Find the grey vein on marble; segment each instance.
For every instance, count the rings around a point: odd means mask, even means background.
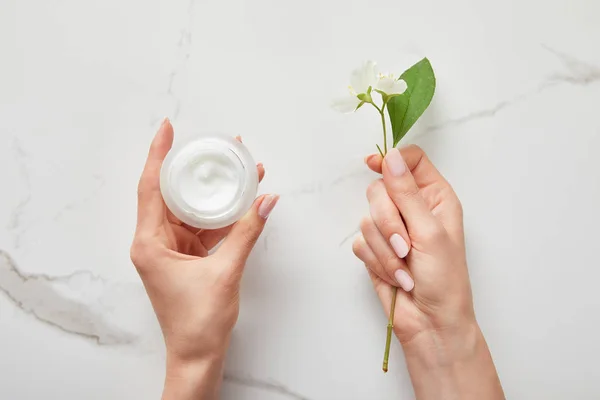
[[[536,87],[531,91],[517,95],[511,99],[502,101],[491,107],[484,109],[475,111],[464,116],[448,120],[439,124],[433,124],[426,128],[422,136],[444,129],[457,127],[476,120],[495,117],[499,112],[518,104],[527,99],[531,96],[536,95],[560,84],[568,84],[584,86],[600,81],[600,67],[587,63],[567,54],[553,49],[546,45],[541,46],[556,56],[561,62],[565,68],[566,72],[558,72],[547,77]]]
[[[104,315],[110,313],[105,301],[99,301],[100,307],[85,300],[81,293],[73,296],[77,286],[89,288],[88,283],[98,284],[101,293],[109,286],[108,282],[88,271],[78,271],[62,276],[52,276],[45,274],[27,274],[20,270],[12,258],[7,252],[0,250],[0,291],[19,309],[45,324],[66,333],[82,337],[100,345],[139,345],[141,335],[147,333],[143,326],[136,334],[120,326],[122,321],[112,322]],[[252,377],[226,373],[224,377],[225,382],[264,390],[282,395],[291,399],[309,400],[305,397],[292,391],[282,384]],[[131,303],[116,299],[113,303],[124,308],[127,314],[135,312],[130,307]],[[61,285],[69,289],[61,291],[59,287]],[[126,292],[131,292],[131,288],[126,288]],[[114,291],[108,296],[115,296]]]
[[[95,285],[99,285],[101,290],[105,285],[105,281],[88,271],[78,271],[65,276],[54,277],[43,274],[26,274],[19,269],[13,259],[4,251],[0,250],[0,292],[4,293],[10,301],[23,311],[33,316],[41,322],[65,332],[91,339],[100,345],[125,345],[132,344],[137,340],[137,336],[109,322],[102,313],[107,310],[100,305],[96,307],[85,298],[85,290]],[[82,293],[78,293],[77,286],[83,288]]]
[[[600,67],[585,62],[565,53],[556,50],[546,45],[542,45],[542,47],[557,57],[561,62],[567,71],[563,72],[558,72],[546,78],[534,89],[528,92],[516,96],[511,99],[502,101],[489,108],[475,111],[464,116],[448,120],[438,124],[434,124],[427,127],[420,137],[436,132],[443,129],[454,128],[477,120],[495,117],[498,113],[518,104],[532,96],[543,92],[560,84],[568,84],[584,86],[600,81]],[[355,172],[338,177],[329,183],[328,187],[331,187],[365,173]],[[361,231],[357,228],[342,239],[339,245],[341,247]],[[316,193],[316,190],[309,190],[305,187],[304,189],[291,193],[295,195]],[[320,193],[322,186],[321,182],[317,186]]]
[[[360,234],[360,228],[357,228],[343,238],[344,239],[340,242],[339,247],[341,247],[347,242],[357,235],[359,232]]]
[[[596,66],[554,49],[546,45],[542,45],[545,49],[555,55],[563,64],[567,68],[568,73],[563,72],[554,74],[546,79],[547,82],[561,82],[579,85],[586,85],[600,80],[600,67]]]

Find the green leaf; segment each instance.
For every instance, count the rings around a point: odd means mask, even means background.
[[[435,91],[436,82],[434,73],[431,65],[428,59],[424,58],[404,72],[400,78],[406,82],[407,88],[403,94],[391,98],[388,104],[388,111],[392,127],[393,137],[393,145],[396,146],[427,108],[431,102]]]

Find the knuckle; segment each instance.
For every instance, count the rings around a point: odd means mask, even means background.
[[[137,269],[143,269],[147,263],[150,246],[148,244],[144,239],[135,238],[130,248],[130,257],[132,262]]]
[[[458,217],[459,216],[462,220],[464,213],[463,206],[461,202],[457,197],[454,206],[455,211]]]
[[[383,261],[383,265],[386,271],[395,271],[401,267],[401,262],[399,258],[394,254],[390,254],[386,255]]]
[[[140,274],[151,269],[163,260],[167,256],[166,249],[152,237],[149,237],[137,234],[134,239],[130,248],[130,259]]]
[[[360,225],[360,229],[363,234],[364,234],[372,230],[372,227],[374,224],[371,217],[367,216],[361,219]]]
[[[382,179],[377,179],[369,184],[369,185],[366,192],[367,193],[367,197],[369,200],[376,195],[381,188],[383,184],[383,183]]]
[[[424,152],[420,146],[416,144],[411,144],[407,146],[404,148],[408,150],[415,151]]]
[[[382,216],[378,221],[378,226],[382,232],[383,233],[390,233],[398,231],[397,226],[397,221],[392,217],[388,215],[389,216]]]
[[[420,195],[420,191],[417,185],[413,183],[410,184],[400,185],[399,185],[397,189],[397,194],[402,197],[402,198],[407,199],[413,198],[419,195]]]
[[[448,183],[447,185],[440,194],[440,203],[443,201],[446,205],[449,213],[462,219],[464,212],[462,203],[453,189]]]
[[[401,152],[412,153],[414,153],[422,156],[426,156],[426,154],[424,150],[419,146],[415,144],[411,144],[401,149]]]
[[[436,224],[437,225],[430,225],[426,228],[424,228],[420,234],[421,239],[429,243],[438,243],[446,238],[446,233],[445,229],[441,226]]]
[[[352,245],[352,249],[355,256],[359,258],[361,258],[361,254],[363,253],[365,245],[366,245],[364,238],[360,237],[356,239],[355,239]]]

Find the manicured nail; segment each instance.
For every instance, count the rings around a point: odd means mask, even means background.
[[[168,117],[164,117],[162,123],[161,122],[161,127],[165,125],[168,121],[169,123],[169,119]]]
[[[414,281],[407,272],[401,269],[400,269],[396,271],[394,275],[400,286],[404,291],[409,292],[414,288]]]
[[[265,196],[262,202],[259,207],[258,212],[259,216],[263,218],[263,219],[267,219],[269,215],[277,203],[279,199],[279,195],[268,195],[266,196]]]
[[[264,168],[264,167],[263,163],[258,163],[257,166],[257,168]]]
[[[388,168],[393,176],[399,176],[403,175],[406,171],[406,165],[401,154],[399,150],[395,148],[390,149],[385,157],[385,161]]]
[[[365,164],[368,164],[371,159],[376,156],[376,154],[373,154],[366,156],[364,159]]]
[[[397,234],[393,234],[390,238],[390,243],[395,252],[399,258],[403,258],[406,257],[409,251],[408,245],[401,235]]]

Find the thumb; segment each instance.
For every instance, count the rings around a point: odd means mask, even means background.
[[[250,253],[264,228],[267,218],[279,200],[279,195],[263,195],[256,200],[251,208],[232,228],[226,239],[217,251],[220,256],[232,261],[235,268],[243,268],[244,265]]]

